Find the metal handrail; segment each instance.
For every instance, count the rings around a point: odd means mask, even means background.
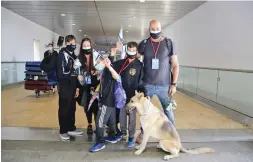
[[[180,65],[180,67],[194,68],[198,69],[202,69],[215,70],[224,71],[239,72],[249,73],[253,73],[253,70],[249,70],[239,69],[233,69],[219,68],[204,67],[190,66]]]
[[[26,61],[2,61],[1,64],[4,63],[26,63]]]

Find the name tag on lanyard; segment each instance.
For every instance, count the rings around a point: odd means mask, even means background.
[[[152,69],[156,70],[159,69],[159,59],[153,58],[152,61]]]
[[[91,85],[91,75],[86,72],[84,72],[84,83],[89,85],[90,83]]]
[[[90,75],[86,75],[85,78],[85,83],[87,84],[91,84],[91,76]]]
[[[150,42],[154,51],[155,58],[152,59],[152,69],[155,70],[159,69],[159,59],[156,58],[158,51],[160,46],[161,40],[160,40],[158,45],[156,49],[155,48],[153,43],[151,39],[150,38]]]

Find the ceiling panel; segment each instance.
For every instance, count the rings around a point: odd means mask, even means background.
[[[116,42],[118,33],[121,25],[125,31],[124,36],[126,42],[134,40],[139,41],[148,36],[148,28],[150,20],[155,19],[159,20],[163,28],[171,24],[204,3],[206,1],[147,1],[143,3],[136,1],[2,1],[2,6],[36,23],[64,36],[71,33],[77,36],[79,42],[85,35],[86,35],[92,38],[98,48],[104,48],[110,46]],[[67,14],[62,18],[61,14]]]

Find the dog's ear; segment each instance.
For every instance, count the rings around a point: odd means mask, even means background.
[[[138,95],[139,94],[137,90],[135,90],[135,95]]]

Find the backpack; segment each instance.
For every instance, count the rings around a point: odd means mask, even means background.
[[[122,81],[120,77],[119,79],[115,81],[114,87],[114,91],[115,105],[116,108],[121,109],[125,107],[126,103],[126,99],[127,99],[125,90],[124,89],[122,85]]]

